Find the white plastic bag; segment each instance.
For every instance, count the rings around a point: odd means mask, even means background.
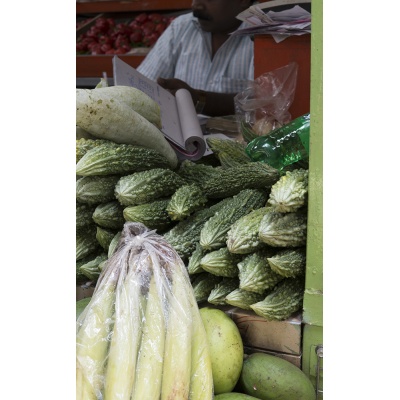
[[[176,252],[162,237],[139,223],[126,222],[116,249],[103,268],[90,302],[77,320],[76,346],[77,400],[104,399],[134,400],[155,399],[213,399],[213,387],[211,362],[205,330],[185,265]]]

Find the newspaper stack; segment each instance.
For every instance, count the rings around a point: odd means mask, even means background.
[[[304,3],[310,5],[310,0],[276,0],[254,5],[238,15],[237,19],[247,22],[247,26],[239,29],[232,33],[233,36],[242,35],[271,34],[275,41],[279,42],[290,36],[307,34],[311,33],[311,13],[303,7],[298,5]],[[280,11],[274,11],[282,8],[286,8]]]

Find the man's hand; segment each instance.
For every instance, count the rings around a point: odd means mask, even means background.
[[[179,79],[175,79],[175,78],[170,79],[158,78],[157,83],[165,89],[167,90],[174,95],[178,89],[183,89],[181,88],[187,89],[190,93],[192,97],[194,103],[196,104],[196,103],[198,99],[198,95],[197,91],[190,86],[185,82]]]
[[[194,105],[197,105],[202,96],[208,96],[203,100],[204,108],[198,113],[202,113],[206,115],[213,116],[231,115],[235,114],[234,105],[234,97],[237,93],[222,93],[206,92],[199,90],[193,88],[183,81],[175,78],[170,79],[158,78],[157,83],[165,89],[175,95],[177,90],[182,88],[186,89],[190,92]]]

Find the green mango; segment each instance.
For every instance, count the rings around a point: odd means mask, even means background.
[[[200,309],[200,314],[205,328],[210,351],[212,371],[214,386],[214,394],[217,395],[222,393],[231,392],[234,388],[240,376],[243,363],[244,351],[242,339],[238,328],[232,319],[222,310],[209,307],[204,307]]]
[[[264,353],[256,353],[251,354],[244,359],[241,375],[239,379],[239,384],[243,392],[251,396],[255,396],[262,400],[316,400],[316,392],[312,383],[306,374],[299,368],[285,359]]]
[[[230,393],[225,393],[217,395],[214,398],[214,400],[258,400],[258,398],[241,393],[235,392],[228,392]]]

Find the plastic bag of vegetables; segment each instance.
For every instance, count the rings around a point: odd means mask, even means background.
[[[103,268],[90,302],[77,320],[76,331],[76,354],[77,400],[107,399],[161,399],[213,399],[213,387],[211,361],[206,334],[186,268],[176,251],[160,236],[139,223],[126,222],[116,249]]]

